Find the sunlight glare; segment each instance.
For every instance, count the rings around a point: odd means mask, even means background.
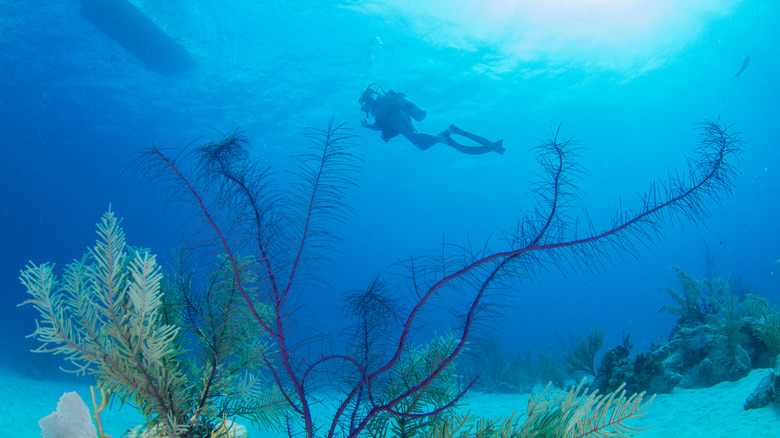
[[[742,0],[387,0],[382,7],[396,10],[407,18],[413,27],[426,41],[437,46],[475,51],[486,48],[499,51],[506,57],[505,62],[543,60],[594,66],[599,68],[641,70],[651,69],[699,36],[710,20],[721,18],[731,12]]]

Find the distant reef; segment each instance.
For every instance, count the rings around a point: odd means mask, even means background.
[[[745,409],[761,407],[773,402],[780,405],[780,373],[776,372],[780,361],[780,309],[764,298],[748,291],[740,282],[711,276],[703,279],[695,279],[679,267],[673,266],[681,289],[663,288],[674,301],[674,305],[665,306],[661,309],[679,317],[665,345],[651,345],[649,351],[637,354],[634,359],[629,358],[632,346],[626,337],[622,344],[606,352],[602,359],[593,384],[601,391],[610,391],[625,382],[627,392],[670,393],[675,387],[692,388],[709,387],[725,381],[735,381],[745,377],[752,369],[773,368],[746,402]]]

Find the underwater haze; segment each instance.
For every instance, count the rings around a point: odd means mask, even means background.
[[[540,179],[535,147],[555,131],[578,142],[578,162],[586,171],[577,183],[580,197],[568,215],[584,228],[607,229],[621,208],[642,208],[641,194],[670,174],[683,173],[699,142],[698,123],[714,119],[740,133],[744,151],[733,193],[707,205],[711,216],[696,223],[674,218],[660,225],[659,240],[630,239],[635,252],[609,251],[594,262],[594,271],[551,266],[495,297],[501,314],[481,323],[476,337],[512,351],[559,351],[596,328],[604,330],[608,349],[629,333],[636,352],[665,341],[677,318],[658,309],[673,302],[661,287],[678,287],[672,264],[699,278],[706,276],[712,259],[716,276],[736,278],[750,290],[780,305],[780,147],[774,130],[780,127],[780,51],[776,41],[780,4],[769,0],[528,1],[516,0],[222,1],[130,0],[175,45],[162,47],[150,27],[128,28],[113,34],[81,10],[89,1],[16,0],[0,2],[0,306],[0,365],[48,379],[68,379],[49,356],[28,352],[38,345],[25,337],[35,329],[36,309],[16,306],[27,298],[18,277],[28,260],[63,267],[95,244],[95,224],[109,207],[122,219],[129,244],[150,248],[165,266],[170,250],[192,230],[182,223],[189,211],[178,207],[163,184],[150,183],[131,166],[139,150],[154,145],[175,150],[239,130],[252,140],[250,152],[284,181],[310,143],[302,136],[306,127],[324,128],[332,117],[358,134],[353,152],[360,161],[357,187],[347,189],[345,201],[353,210],[344,223],[332,224],[339,241],[298,311],[305,324],[328,336],[342,332],[342,293],[366,287],[377,274],[394,278],[399,260],[441,254],[442,246],[502,250],[522,215],[532,210],[537,194],[530,187]],[[423,152],[401,136],[383,142],[379,132],[363,128],[359,96],[371,84],[401,92],[428,113],[416,126],[420,132],[439,133],[451,124],[493,140],[503,139],[504,154],[467,155],[440,143]],[[430,312],[425,317],[433,327],[449,323]],[[159,58],[142,58],[154,48]]]

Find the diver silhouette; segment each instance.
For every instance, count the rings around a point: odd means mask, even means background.
[[[503,140],[492,142],[483,137],[467,132],[453,125],[438,135],[417,132],[411,119],[422,121],[426,116],[426,112],[412,102],[404,94],[390,90],[386,93],[379,91],[380,87],[375,84],[370,84],[364,91],[359,100],[362,109],[366,114],[366,118],[361,123],[364,127],[382,132],[381,137],[385,142],[400,134],[420,149],[425,151],[437,143],[446,144],[463,153],[474,155],[496,152],[502,155],[505,150],[502,144]],[[451,135],[458,135],[478,143],[479,146],[464,145],[454,140]],[[374,117],[374,123],[369,123],[367,119],[370,115]]]

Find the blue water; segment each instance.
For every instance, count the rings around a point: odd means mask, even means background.
[[[337,318],[341,292],[365,287],[375,274],[388,271],[399,260],[440,253],[443,242],[504,250],[503,237],[534,204],[529,184],[537,180],[534,146],[560,124],[562,136],[580,140],[580,163],[588,172],[579,185],[583,193],[571,216],[589,215],[597,229],[606,228],[619,205],[639,207],[639,195],[670,172],[683,171],[698,142],[695,124],[709,118],[735,125],[746,145],[734,194],[708,206],[713,216],[698,224],[676,221],[663,224],[658,242],[635,242],[637,254],[615,253],[594,273],[548,266],[532,280],[519,283],[501,300],[503,317],[482,326],[480,335],[513,350],[559,348],[597,327],[607,331],[607,345],[619,343],[623,333],[630,333],[637,352],[666,339],[675,318],[657,311],[670,300],[658,288],[677,285],[669,265],[680,265],[695,276],[705,276],[705,245],[711,249],[717,276],[737,276],[775,303],[780,303],[778,282],[780,159],[774,130],[780,125],[779,60],[775,29],[780,10],[776,2],[738,0],[623,2],[541,2],[415,1],[149,1],[133,3],[193,56],[194,65],[173,75],[162,75],[143,63],[79,14],[79,1],[18,1],[0,3],[0,289],[0,356],[7,366],[56,368],[27,352],[35,344],[24,336],[34,330],[34,309],[16,307],[26,296],[16,277],[27,260],[56,262],[59,267],[80,256],[95,239],[95,224],[109,205],[122,218],[129,243],[150,248],[165,261],[170,248],[188,231],[163,184],[151,184],[128,168],[136,152],[151,145],[178,148],[239,129],[253,139],[252,154],[281,174],[296,167],[294,155],[305,151],[304,126],[324,127],[331,115],[361,135],[354,153],[362,161],[358,187],[346,192],[354,214],[333,229],[340,237],[331,269],[318,273],[327,285],[306,292],[301,317],[322,333],[338,333],[343,326]],[[385,144],[376,132],[362,128],[358,96],[372,82],[406,94],[429,113],[417,127],[421,132],[440,132],[452,123],[491,139],[503,139],[506,153],[469,157],[440,144],[423,153],[399,136]],[[433,324],[449,324],[435,313],[425,315]],[[747,69],[735,79],[747,55],[751,60]]]

